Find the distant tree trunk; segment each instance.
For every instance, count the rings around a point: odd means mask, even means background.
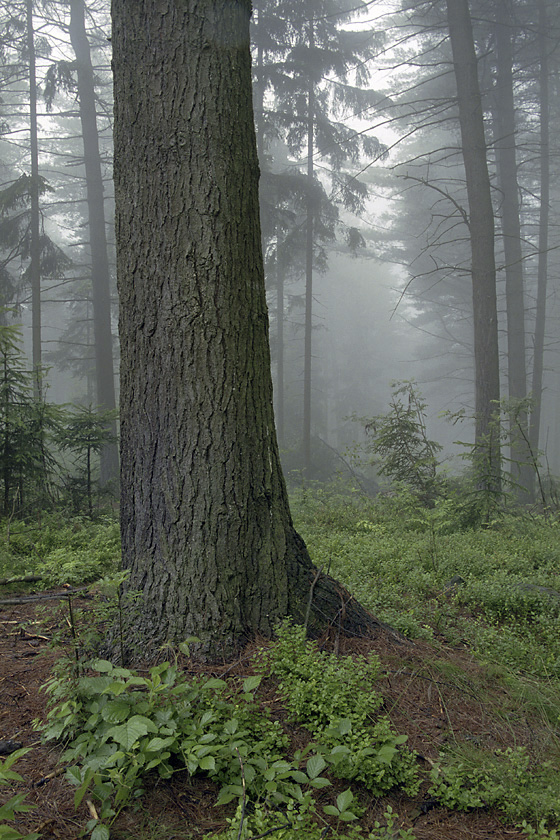
[[[495,93],[495,143],[499,186],[502,194],[502,233],[505,259],[508,366],[508,396],[514,400],[524,400],[527,396],[524,285],[516,153],[516,123],[513,84],[513,61],[511,0],[498,0],[496,10],[497,79]],[[528,501],[533,495],[534,473],[527,444],[528,438],[528,419],[526,410],[522,410],[516,417],[516,427],[511,429],[511,475],[517,486],[517,495],[521,501]]]
[[[500,444],[495,425],[500,395],[494,240],[494,219],[487,162],[487,152],[476,58],[468,0],[447,0],[447,13],[456,82],[463,155],[469,206],[469,232],[471,246],[474,329],[475,383],[475,449],[486,464],[482,481],[485,489],[499,493],[501,472]]]
[[[314,201],[313,192],[314,170],[314,141],[315,101],[314,81],[310,76],[308,92],[307,135],[307,184],[308,190],[306,214],[306,259],[305,292],[304,341],[304,380],[303,409],[303,467],[308,478],[311,472],[311,406],[312,376],[312,335],[313,313],[313,269],[314,247]],[[309,30],[309,47],[314,48],[314,24],[312,16],[308,24]]]
[[[279,445],[282,446],[284,442],[285,421],[284,357],[284,275],[285,269],[283,249],[281,239],[281,228],[279,223],[277,229],[276,252],[277,307],[277,376],[276,399],[276,426]]]
[[[110,274],[107,245],[102,169],[98,135],[94,78],[90,48],[85,26],[85,8],[83,0],[70,0],[71,15],[69,32],[72,46],[76,56],[79,108],[83,139],[92,271],[92,292],[97,401],[100,411],[116,409],[115,394],[112,343],[110,288]],[[116,443],[109,443],[100,451],[101,469],[100,481],[102,486],[118,478],[118,452]],[[113,421],[111,430],[116,438],[116,421]]]
[[[258,167],[252,109],[249,40],[250,0],[233,4],[225,0],[113,0],[113,36],[115,83],[115,157],[117,272],[120,296],[121,364],[121,519],[124,567],[130,570],[129,588],[143,593],[139,611],[131,611],[129,634],[145,654],[167,640],[175,643],[194,633],[209,657],[227,655],[256,634],[271,636],[276,620],[289,614],[303,622],[312,595],[309,629],[316,633],[331,622],[359,632],[369,632],[378,624],[329,577],[316,575],[304,544],[292,525],[274,427],[268,329],[258,205]]]
[[[32,329],[32,362],[34,377],[34,391],[36,398],[40,399],[42,392],[42,352],[41,307],[41,251],[40,228],[39,185],[37,105],[36,64],[33,16],[33,0],[26,0],[26,18],[29,83],[31,180],[30,189],[30,258],[29,273],[31,289]]]
[[[540,95],[540,182],[539,247],[536,315],[534,341],[534,357],[532,377],[532,390],[533,404],[530,427],[530,442],[535,457],[539,449],[543,380],[548,266],[548,255],[550,188],[550,145],[549,70],[548,51],[550,47],[548,36],[547,13],[544,0],[538,0],[539,22],[539,43],[540,65],[539,81]]]

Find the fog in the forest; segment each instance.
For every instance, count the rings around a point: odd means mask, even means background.
[[[489,372],[491,391],[503,400],[534,400],[522,415],[523,431],[551,475],[560,473],[557,412],[559,396],[559,235],[560,7],[552,0],[470,0],[470,31],[459,31],[465,21],[450,21],[446,2],[321,0],[295,5],[278,0],[259,0],[254,7],[252,36],[256,138],[261,164],[261,217],[277,424],[285,469],[290,481],[329,479],[355,471],[371,490],[378,486],[374,468],[356,462],[356,446],[369,440],[363,425],[388,411],[394,384],[411,380],[423,404],[427,436],[444,446],[441,457],[451,471],[465,469],[460,456],[475,437],[476,394],[485,390],[484,357],[475,364],[475,343],[484,340],[486,311],[473,318],[473,296],[479,269],[496,290],[499,381]],[[113,408],[118,391],[118,345],[111,167],[112,90],[109,3],[101,0],[43,3],[38,0],[6,0],[0,12],[0,297],[4,311],[0,331],[21,323],[26,361],[9,362],[30,369],[44,366],[43,394],[48,402]],[[494,266],[472,268],[485,246],[475,233],[476,197],[482,177],[469,185],[469,126],[461,122],[460,76],[455,75],[462,40],[472,38],[475,49],[491,209],[479,229],[493,232]],[[104,467],[108,476],[115,466],[108,457]],[[488,304],[487,292],[481,292],[479,308]]]

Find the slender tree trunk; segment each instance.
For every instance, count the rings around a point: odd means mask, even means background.
[[[90,48],[85,25],[85,8],[83,0],[70,0],[71,15],[70,24],[70,39],[76,57],[79,107],[83,139],[92,270],[92,294],[97,401],[100,410],[114,410],[116,405],[113,363],[111,318],[110,275],[107,244],[102,169],[98,135],[94,78]],[[100,482],[102,486],[118,479],[118,451],[116,443],[109,443],[100,451],[101,469]],[[113,421],[111,431],[116,438],[116,421]]]
[[[30,261],[29,272],[31,288],[32,318],[32,357],[34,392],[37,399],[41,399],[42,389],[42,347],[41,324],[41,252],[40,229],[39,185],[37,106],[36,66],[34,38],[33,9],[33,0],[27,0],[26,11],[27,44],[29,77],[31,181],[30,188]]]
[[[549,186],[550,174],[550,144],[549,69],[548,52],[550,45],[548,37],[547,14],[545,0],[538,0],[540,71],[539,75],[540,97],[540,182],[539,247],[536,313],[534,344],[534,357],[532,377],[532,388],[533,406],[531,414],[530,435],[531,447],[535,457],[539,449],[543,381],[548,267],[550,190]]]
[[[274,427],[268,329],[258,205],[258,167],[252,109],[249,40],[250,0],[233,4],[225,0],[112,0],[115,85],[115,159],[117,272],[120,297],[121,363],[121,518],[124,568],[130,570],[129,587],[142,593],[140,609],[130,613],[128,635],[145,654],[167,640],[177,642],[192,634],[198,636],[208,657],[227,655],[256,634],[271,635],[277,619],[289,614],[303,622],[310,602],[310,632],[340,621],[344,629],[372,630],[377,623],[329,578],[316,575],[305,547],[292,525]]]
[[[311,411],[312,371],[312,334],[313,312],[313,269],[314,247],[314,214],[315,210],[313,194],[314,178],[314,139],[315,99],[314,80],[310,75],[308,93],[307,136],[307,178],[308,194],[307,199],[306,242],[305,307],[304,334],[304,384],[303,407],[303,466],[306,476],[310,476],[312,463],[311,456]],[[314,25],[312,16],[309,22],[309,44],[311,50],[314,45]]]
[[[474,329],[475,383],[475,453],[485,465],[481,481],[485,489],[491,492],[500,492],[500,445],[495,423],[500,396],[495,264],[494,249],[494,219],[487,162],[487,152],[476,58],[468,0],[447,0],[447,12],[457,90],[459,116],[469,207],[469,231],[471,246]]]
[[[513,84],[513,61],[511,0],[498,0],[496,8],[497,79],[495,93],[495,143],[499,184],[502,200],[502,233],[505,261],[507,330],[508,392],[510,399],[522,402],[527,396],[527,384],[523,264],[516,152],[516,123]],[[516,486],[516,493],[520,501],[529,501],[533,495],[534,483],[534,473],[528,448],[528,418],[526,409],[515,413],[516,419],[510,430],[511,438],[511,474]]]

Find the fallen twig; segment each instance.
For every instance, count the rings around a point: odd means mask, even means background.
[[[73,597],[77,593],[83,592],[90,588],[87,586],[56,593],[44,593],[36,595],[29,595],[21,596],[11,599],[0,599],[0,605],[18,605],[37,602],[44,600],[53,600]],[[80,597],[84,597],[82,594]]]

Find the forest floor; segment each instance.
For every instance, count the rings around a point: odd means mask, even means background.
[[[409,746],[417,752],[419,765],[427,770],[447,743],[473,743],[493,750],[515,745],[533,746],[539,736],[536,724],[528,716],[511,717],[505,690],[477,663],[465,647],[449,645],[442,637],[436,645],[424,641],[402,642],[386,633],[371,641],[340,639],[340,653],[375,653],[383,664],[378,688],[383,695],[385,708],[396,731],[407,733]],[[74,787],[67,782],[59,766],[60,748],[42,743],[32,721],[46,716],[47,694],[40,689],[51,676],[56,658],[71,651],[67,598],[16,604],[0,603],[0,739],[17,741],[31,750],[17,762],[16,768],[25,781],[0,789],[0,803],[16,793],[25,793],[35,809],[18,817],[17,830],[38,832],[44,839],[72,840],[83,835],[84,826],[92,816],[85,801],[74,810]],[[149,840],[209,836],[226,828],[225,818],[233,812],[232,806],[214,807],[218,787],[205,778],[191,778],[181,771],[168,780],[154,779],[139,803],[123,812],[112,829],[111,837]],[[517,828],[504,824],[493,810],[478,809],[467,814],[437,806],[426,797],[427,783],[414,800],[399,791],[377,800],[364,790],[360,800],[367,808],[360,822],[366,838],[376,819],[383,823],[383,814],[389,804],[399,816],[398,825],[412,830],[416,840],[508,840],[527,836]],[[250,674],[250,650],[236,663],[226,663],[211,670],[215,675]],[[271,685],[266,702],[282,720],[282,706]],[[333,788],[322,789],[318,795],[324,805],[342,788],[338,782]],[[74,599],[74,609],[92,610],[93,601],[85,595]],[[51,643],[54,636],[63,641],[53,648]],[[16,599],[15,591],[5,598]]]

